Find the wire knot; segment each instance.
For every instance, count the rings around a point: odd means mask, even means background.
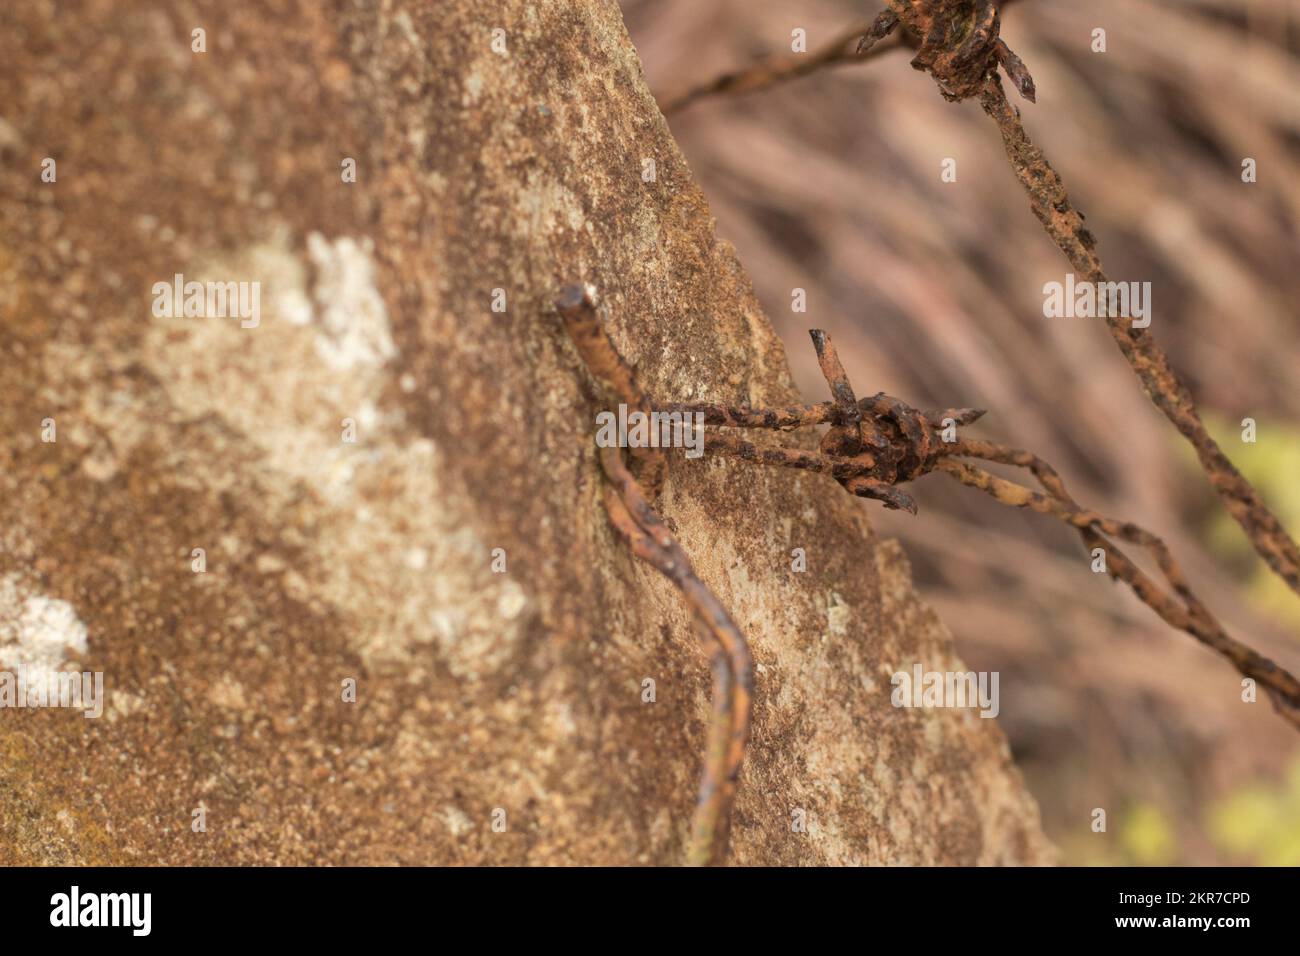
[[[1011,51],[1000,37],[1000,10],[995,0],[890,0],[889,7],[880,13],[858,46],[858,52],[863,53],[901,24],[919,39],[919,51],[912,61],[913,68],[931,73],[945,98],[954,102],[978,95],[999,64],[1005,69],[1022,96],[1033,103],[1036,96],[1033,80],[1021,59]]]

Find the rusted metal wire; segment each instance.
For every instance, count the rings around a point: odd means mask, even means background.
[[[907,8],[906,4],[892,4],[870,21],[861,22],[836,36],[826,44],[804,54],[779,54],[761,58],[744,68],[727,72],[681,92],[664,96],[659,103],[665,116],[677,113],[701,100],[717,96],[741,95],[760,91],[828,68],[873,60],[881,55],[903,47],[918,52],[924,47],[921,38],[932,33],[933,15],[924,20],[921,32],[915,28],[921,17],[910,12],[903,18],[897,10]],[[1021,60],[998,38],[993,43],[998,60],[1030,101],[1035,100],[1033,87]],[[1015,0],[1003,0],[994,10],[1007,5]]]
[[[829,335],[821,330],[810,330],[823,374],[835,398],[834,402],[769,410],[724,407],[710,404],[672,404],[660,410],[704,414],[706,424],[782,430],[824,423],[832,425],[823,437],[818,454],[797,450],[764,448],[724,433],[709,438],[709,449],[723,455],[755,463],[813,471],[831,476],[853,495],[881,501],[888,508],[917,513],[914,499],[896,487],[897,483],[911,480],[932,470],[941,452],[931,433],[941,429],[946,419],[962,425],[975,421],[985,413],[977,409],[955,409],[926,413],[883,393],[857,400]]]
[[[994,71],[996,65],[1002,65],[1012,77],[1023,96],[1032,102],[1035,98],[1034,84],[1022,62],[999,37],[1000,9],[995,0],[889,0],[888,10],[892,11],[900,22],[921,38],[920,48],[912,63],[913,67],[930,73],[946,99],[957,101],[976,95],[983,87],[986,75]]]
[[[937,470],[1008,505],[1053,516],[1078,530],[1086,546],[1105,550],[1107,574],[1129,586],[1140,600],[1171,626],[1188,633],[1225,658],[1242,674],[1261,685],[1283,717],[1300,731],[1300,680],[1271,660],[1230,636],[1194,592],[1171,552],[1158,536],[1132,523],[1114,520],[1078,506],[1053,468],[1032,453],[991,442],[958,438],[948,430],[977,421],[985,411],[965,407],[925,413],[883,392],[858,400],[829,335],[820,329],[809,331],[834,401],[773,409],[682,403],[652,406],[599,321],[593,289],[567,286],[555,306],[592,377],[632,411],[703,415],[706,425],[775,431],[829,425],[817,452],[759,446],[724,431],[707,440],[707,450],[742,461],[826,474],[855,496],[877,499],[888,508],[918,511],[913,499],[895,486]],[[687,862],[694,865],[720,864],[726,857],[731,813],[750,730],[753,689],[751,656],[745,637],[714,593],[703,583],[617,447],[601,447],[598,456],[607,481],[601,493],[610,523],[635,555],[667,577],[686,599],[713,675],[712,710]],[[977,459],[1024,468],[1035,475],[1045,494],[1003,479],[961,459]],[[1153,556],[1173,595],[1165,592],[1113,543],[1112,538],[1144,547]],[[665,472],[662,448],[631,449],[633,465],[659,480]]]
[[[895,42],[881,44],[874,50],[858,50],[859,40],[872,29],[873,23],[862,23],[842,32],[825,45],[805,54],[784,54],[764,58],[742,69],[722,74],[709,81],[661,98],[660,109],[666,115],[677,113],[700,100],[719,95],[737,95],[755,92],[834,66],[847,64],[874,57],[899,47],[902,36],[898,34]]]
[[[859,56],[866,54],[880,41],[893,34],[899,22],[898,14],[891,9],[887,8],[880,12],[868,26],[855,48],[855,53]]]
[[[1255,680],[1269,695],[1280,715],[1300,730],[1300,681],[1269,659],[1231,637],[1195,595],[1165,543],[1155,535],[1131,523],[1115,521],[1080,508],[1070,497],[1054,469],[1031,453],[987,442],[960,442],[953,453],[1031,469],[1048,494],[1041,494],[953,458],[940,463],[937,468],[964,484],[986,492],[1001,503],[1054,516],[1079,529],[1087,547],[1104,549],[1108,575],[1123,582],[1170,626],[1185,631],[1227,659],[1242,676]],[[1165,593],[1107,538],[1117,538],[1150,550],[1178,601]]]
[[[1243,529],[1258,554],[1296,593],[1300,595],[1300,548],[1258,493],[1209,434],[1200,417],[1190,392],[1148,330],[1134,327],[1124,317],[1107,314],[1106,323],[1113,339],[1138,377],[1148,397],[1192,445],[1202,467],[1230,514]],[[1023,128],[1018,111],[1008,101],[997,76],[990,73],[981,92],[981,104],[1000,130],[1010,162],[1029,198],[1034,213],[1075,270],[1080,281],[1103,283],[1108,281],[1095,250],[1096,240],[1073,205],[1060,177],[1041,149],[1034,145]]]
[[[935,440],[935,431],[974,422],[985,413],[977,409],[954,409],[927,414],[883,393],[857,401],[829,335],[819,330],[810,331],[824,375],[836,400],[831,403],[771,411],[713,406],[675,405],[671,408],[684,411],[708,409],[709,420],[720,425],[781,430],[824,423],[831,424],[817,453],[759,446],[723,432],[708,438],[707,451],[755,463],[828,474],[854,495],[880,500],[889,508],[902,508],[916,514],[915,501],[894,486],[937,470],[1006,504],[1050,515],[1077,529],[1088,547],[1104,549],[1108,575],[1127,584],[1142,601],[1171,626],[1187,632],[1228,660],[1240,673],[1262,686],[1283,718],[1300,730],[1300,681],[1276,663],[1231,637],[1194,592],[1171,552],[1158,536],[1132,523],[1111,519],[1077,505],[1054,468],[1032,453],[991,442],[966,439]],[[1047,493],[1043,494],[1001,478],[959,459],[979,459],[1029,469]],[[1166,593],[1115,545],[1111,538],[1140,546],[1150,552],[1173,594]]]
[[[1102,284],[1108,281],[1096,250],[1096,240],[1070,199],[1060,175],[1025,131],[1018,109],[1009,102],[996,69],[1001,65],[1026,100],[1035,100],[1035,86],[1028,69],[999,36],[999,5],[993,0],[888,0],[888,5],[869,25],[856,27],[862,38],[857,50],[879,50],[882,38],[901,33],[920,40],[912,66],[932,74],[944,98],[956,101],[976,96],[999,130],[1013,170],[1029,198],[1034,213],[1075,270],[1078,280]],[[1300,546],[1205,428],[1190,392],[1148,330],[1134,327],[1122,315],[1106,314],[1107,328],[1151,401],[1191,444],[1210,483],[1270,569],[1300,595]],[[765,61],[749,71],[767,79],[751,87],[741,72],[722,88],[701,87],[714,92],[761,88],[789,75],[803,75],[826,64],[804,56],[807,67],[796,74]]]
[[[659,448],[629,448],[637,474],[627,466],[618,447],[600,448],[599,460],[607,481],[601,494],[611,524],[635,555],[659,571],[682,593],[693,614],[696,630],[710,663],[712,675],[712,710],[687,862],[692,865],[719,864],[725,860],[729,837],[730,816],[749,734],[753,692],[752,661],[746,638],[716,596],[697,576],[688,557],[653,506],[639,479],[652,481],[656,489],[663,476],[663,453]],[[555,305],[565,327],[592,376],[628,408],[649,415],[652,410],[629,365],[621,357],[600,322],[592,288],[574,284],[564,289]]]

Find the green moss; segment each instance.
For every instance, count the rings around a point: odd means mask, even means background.
[[[1207,814],[1207,829],[1216,846],[1227,854],[1257,865],[1276,866],[1300,866],[1300,756],[1290,762],[1286,776],[1276,785],[1252,781],[1211,806]]]

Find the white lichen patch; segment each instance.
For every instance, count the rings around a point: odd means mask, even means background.
[[[212,685],[208,692],[208,699],[214,706],[229,710],[244,711],[249,704],[242,685],[230,676],[223,676]]]
[[[415,28],[412,20],[408,12],[400,9],[394,16],[393,21],[406,40],[417,50],[423,50],[423,44]]]
[[[530,172],[527,182],[519,191],[515,200],[515,212],[516,236],[522,241],[529,241],[565,228],[576,231],[582,229],[585,220],[581,202],[573,192],[553,178]]]
[[[464,80],[464,88],[463,105],[468,107],[476,104],[484,89],[484,78],[480,73],[474,71],[467,74]]]
[[[116,689],[108,698],[108,704],[105,711],[105,718],[111,723],[125,717],[131,716],[144,710],[146,706],[146,701],[144,697]]]
[[[449,806],[443,809],[447,827],[452,835],[458,837],[465,835],[473,829],[473,822],[463,811],[453,806]]]
[[[384,302],[375,285],[371,242],[368,238],[359,242],[345,236],[331,242],[313,231],[307,238],[307,251],[316,269],[317,280],[314,292],[317,327],[316,346],[322,359],[333,368],[344,370],[381,365],[396,356]]]
[[[403,392],[392,360],[398,356],[376,274],[368,238],[307,236],[305,258],[295,253],[286,231],[232,259],[209,259],[186,271],[186,278],[261,281],[264,316],[256,329],[216,319],[155,320],[144,355],[180,415],[191,420],[215,416],[256,450],[261,469],[235,483],[257,482],[273,499],[253,503],[267,510],[269,525],[282,526],[309,516],[313,531],[299,542],[311,555],[310,565],[285,567],[281,581],[294,599],[330,602],[352,622],[356,649],[371,663],[406,661],[419,646],[437,648],[454,674],[471,677],[489,673],[507,664],[527,621],[528,597],[514,580],[490,573],[490,546],[480,539],[472,524],[472,499],[448,487],[434,442],[411,432],[393,398]],[[213,460],[194,479],[212,487],[230,485],[229,463]],[[225,556],[228,561],[254,564],[259,558],[239,542]]]
[[[829,596],[827,604],[827,625],[829,635],[834,638],[843,638],[848,634],[849,626],[853,617],[852,609],[837,592],[832,591]]]
[[[72,654],[84,655],[88,648],[88,631],[72,605],[65,601],[33,593],[25,593],[16,577],[12,575],[0,579],[0,669],[12,671],[19,667],[26,667],[30,681],[46,680],[59,671]]]

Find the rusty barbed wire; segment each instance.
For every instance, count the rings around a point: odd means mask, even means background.
[[[720,75],[709,81],[664,97],[659,104],[664,116],[680,112],[697,101],[719,95],[737,95],[759,91],[831,67],[865,60],[899,47],[907,39],[902,33],[895,35],[894,42],[882,44],[873,50],[859,49],[859,40],[873,25],[868,21],[844,31],[826,44],[807,54],[788,54],[766,57],[747,67]]]
[[[1028,468],[1050,494],[1043,495],[968,464],[949,458],[937,467],[963,484],[985,491],[1001,503],[1052,515],[1079,529],[1087,547],[1104,550],[1106,571],[1113,579],[1127,583],[1139,598],[1173,628],[1185,631],[1227,659],[1242,675],[1259,683],[1270,696],[1280,716],[1300,730],[1300,681],[1273,661],[1231,637],[1191,590],[1180,568],[1162,539],[1136,525],[1105,518],[1080,508],[1068,494],[1056,471],[1032,453],[987,442],[959,442],[952,453]],[[1164,577],[1182,603],[1181,608],[1106,538],[1110,536],[1142,546],[1152,553]]]
[[[1032,211],[1083,281],[1101,284],[1108,281],[1096,249],[1096,238],[1084,225],[1084,216],[1075,208],[1059,174],[1024,129],[1019,110],[1007,98],[996,70],[1001,65],[1026,100],[1035,101],[1035,86],[1028,69],[999,36],[1001,7],[993,0],[889,0],[885,9],[861,31],[860,50],[878,50],[883,39],[901,34],[918,45],[912,66],[932,74],[944,98],[956,101],[978,96],[982,107],[997,126],[1013,171],[1029,198]],[[1230,515],[1236,520],[1261,558],[1296,594],[1300,595],[1300,547],[1247,479],[1208,432],[1188,388],[1148,330],[1134,327],[1107,309],[1107,328],[1151,401],[1192,445],[1202,469]],[[782,79],[805,74],[826,64],[818,61],[807,70],[777,69],[768,60],[751,69],[770,78]],[[722,92],[762,88],[748,85],[742,70]]]
[[[1207,431],[1188,388],[1147,329],[1133,328],[1124,318],[1107,312],[1106,326],[1154,405],[1169,419],[1192,446],[1215,491],[1265,562],[1295,592],[1300,595],[1300,548],[1256,490]],[[997,75],[989,75],[981,94],[981,105],[998,127],[1015,173],[1030,199],[1033,212],[1084,282],[1104,283],[1108,281],[1095,249],[1096,239],[1084,224],[1084,217],[1074,207],[1060,177],[1041,149],[1034,145],[1023,128],[1018,110],[1009,103]]]
[[[1300,731],[1300,681],[1276,663],[1230,636],[1196,594],[1163,539],[1136,524],[1115,520],[1082,508],[1069,494],[1057,471],[1032,453],[991,442],[956,438],[955,427],[971,424],[986,413],[976,408],[925,413],[882,393],[857,401],[829,336],[821,330],[810,331],[821,368],[835,398],[833,402],[774,410],[682,404],[666,405],[664,410],[705,415],[705,422],[734,427],[779,430],[829,424],[818,453],[758,446],[724,433],[709,438],[708,449],[721,455],[755,463],[828,474],[854,495],[883,501],[885,507],[917,512],[914,500],[894,485],[938,471],[992,496],[1001,503],[1053,516],[1078,530],[1088,548],[1102,547],[1108,575],[1128,585],[1138,598],[1170,625],[1189,634],[1228,660],[1240,673],[1262,685],[1281,716]],[[957,459],[978,459],[1028,469],[1048,493],[1039,493]],[[1174,595],[1167,594],[1111,541],[1113,537],[1149,551]],[[950,428],[952,438],[934,436]]]
[[[867,61],[894,50],[906,47],[916,52],[921,46],[921,41],[908,23],[899,27],[898,13],[888,8],[871,21],[863,21],[837,35],[825,44],[806,54],[779,54],[761,58],[746,67],[724,73],[710,80],[662,97],[659,106],[665,116],[679,113],[696,102],[716,96],[741,95],[760,91],[832,67]],[[1016,65],[1021,61],[1007,50],[1009,60]],[[1002,0],[1001,7],[1007,6],[1016,0]]]
[[[712,672],[712,710],[687,862],[691,865],[721,864],[726,858],[731,813],[749,734],[753,692],[752,661],[747,641],[720,601],[696,574],[689,559],[654,508],[641,483],[645,480],[657,492],[664,470],[664,454],[657,448],[629,448],[636,474],[625,464],[619,447],[601,447],[598,456],[607,481],[601,494],[610,523],[635,555],[659,571],[683,594],[691,611]],[[614,346],[599,320],[593,288],[571,284],[562,291],[555,306],[581,357],[594,379],[629,408],[649,415],[652,410],[631,369]]]
[[[699,415],[705,426],[783,431],[828,425],[817,451],[760,446],[723,431],[712,436],[707,447],[716,454],[752,463],[811,471],[833,477],[848,493],[916,514],[916,502],[896,485],[939,471],[1006,504],[1053,516],[1078,530],[1087,547],[1104,549],[1107,574],[1129,586],[1137,597],[1171,626],[1184,631],[1224,657],[1243,675],[1262,685],[1282,717],[1300,730],[1300,681],[1276,663],[1231,637],[1196,595],[1163,539],[1131,522],[1121,522],[1079,507],[1054,468],[1032,453],[991,442],[957,437],[954,429],[980,420],[985,410],[962,407],[926,413],[882,392],[858,400],[828,333],[809,330],[833,401],[769,409],[708,403],[652,404],[601,324],[592,287],[572,284],[564,289],[555,304],[565,328],[592,377],[631,411],[674,416]],[[720,864],[727,854],[731,813],[749,737],[753,695],[752,659],[746,638],[715,594],[704,584],[644,490],[642,480],[663,481],[666,459],[661,447],[630,447],[631,469],[618,447],[599,447],[598,457],[606,480],[601,496],[610,524],[634,554],[664,575],[684,596],[712,672],[712,706],[687,862],[692,865]],[[1112,537],[1149,550],[1174,596],[1163,591],[1111,541]],[[1023,468],[1033,472],[1046,494],[1019,485],[958,459],[976,459]]]

